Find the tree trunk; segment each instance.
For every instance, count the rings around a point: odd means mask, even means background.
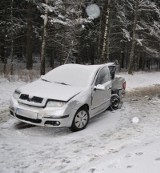
[[[105,26],[103,38],[102,50],[101,55],[101,63],[104,63],[108,61],[109,59],[109,23],[110,9],[110,0],[108,0],[107,5],[105,20]]]
[[[6,50],[6,25],[5,28],[5,33],[3,47],[3,64],[4,62],[3,68],[3,72],[5,76],[7,72],[7,63]]]
[[[102,52],[101,51],[101,47],[102,35],[100,34],[102,31],[102,14],[100,17],[100,22],[98,31],[99,35],[97,39],[97,48],[98,46],[97,51],[97,55],[98,55],[96,60],[98,61],[96,62],[100,62],[101,60],[101,56]]]
[[[31,70],[33,66],[32,55],[32,39],[33,29],[33,25],[32,20],[33,22],[33,18],[32,14],[33,10],[32,2],[28,2],[27,9],[27,36],[26,51],[26,68],[29,70]]]
[[[47,53],[49,57],[50,66],[53,70],[54,68],[54,61],[55,57],[54,48],[51,48],[51,49],[47,51]]]
[[[14,47],[13,49],[14,44],[13,35],[13,0],[11,2],[11,50],[10,54],[11,60],[10,73],[12,76],[13,74],[13,51]]]
[[[40,74],[43,75],[45,74],[45,59],[46,45],[47,30],[48,16],[48,9],[46,6],[45,11],[44,18],[43,31],[42,38],[41,53],[41,65]],[[48,4],[48,0],[45,0],[45,3]]]
[[[128,70],[128,74],[132,74],[133,73],[134,61],[134,56],[136,41],[136,29],[138,14],[138,0],[136,0],[135,5],[134,15],[133,28],[133,33],[132,40],[131,49],[130,56],[129,60],[130,58]]]
[[[0,52],[1,60],[3,64],[3,72],[4,76],[7,72],[6,65],[7,65],[7,61],[6,48],[6,41],[7,33],[6,35],[7,29],[7,25],[5,20],[4,30],[4,34],[2,38],[2,42],[0,44],[1,44],[0,47],[1,45],[0,49],[1,51]]]

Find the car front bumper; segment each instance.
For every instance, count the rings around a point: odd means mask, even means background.
[[[61,108],[46,108],[34,107],[22,104],[20,104],[13,98],[11,98],[10,103],[10,107],[9,107],[11,115],[16,118],[23,122],[35,125],[51,127],[71,127],[74,116],[76,110],[71,109],[71,112],[68,112],[66,106],[65,106]]]

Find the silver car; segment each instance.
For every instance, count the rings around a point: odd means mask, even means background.
[[[51,71],[46,74],[39,79],[18,89],[16,89],[11,98],[10,105],[10,114],[15,117],[24,122],[36,125],[54,127],[70,127],[72,131],[76,131],[84,129],[88,125],[89,119],[105,110],[110,106],[111,102],[111,89],[112,85],[110,73],[109,69],[108,64],[102,65],[85,65],[71,64],[67,64],[58,67]]]

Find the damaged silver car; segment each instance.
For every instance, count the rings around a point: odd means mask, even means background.
[[[89,119],[111,107],[115,109],[119,106],[122,97],[125,92],[126,83],[123,78],[116,78],[119,80],[116,80],[115,73],[115,66],[112,62],[107,64],[99,65],[88,65],[68,64],[60,66],[49,72],[36,81],[35,81],[15,90],[11,98],[10,103],[10,114],[14,117],[24,122],[36,125],[52,127],[69,127],[73,131],[78,131],[83,129],[88,125]]]

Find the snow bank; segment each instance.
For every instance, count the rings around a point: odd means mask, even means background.
[[[8,109],[9,101],[10,98],[15,89],[23,85],[25,85],[25,82],[19,81],[15,81],[11,82],[9,81],[5,78],[0,78],[0,109],[1,111],[5,109]]]

